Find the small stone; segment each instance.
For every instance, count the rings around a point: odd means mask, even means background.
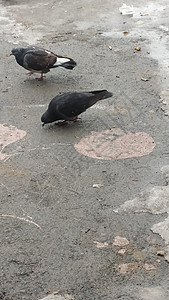
[[[157,252],[157,255],[160,256],[164,256],[165,255],[165,251],[161,250]]]
[[[93,188],[100,188],[104,186],[105,185],[99,184],[93,184]]]
[[[141,50],[141,47],[137,46],[134,48],[134,50],[139,51]]]
[[[169,254],[165,256],[165,261],[169,262]]]
[[[147,78],[141,77],[141,80],[145,82],[150,80]]]

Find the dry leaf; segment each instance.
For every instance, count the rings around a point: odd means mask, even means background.
[[[149,81],[149,79],[147,78],[141,77],[141,80],[144,81]]]
[[[162,246],[161,244],[154,244],[153,247],[158,248]]]
[[[169,262],[169,255],[166,255],[165,258],[166,261]]]
[[[126,35],[130,32],[127,31],[124,31],[123,34]]]
[[[133,49],[139,51],[141,50],[141,47],[137,46]]]
[[[58,291],[52,292],[48,292],[49,295],[57,295],[59,293],[59,289]]]
[[[142,16],[149,16],[149,13],[143,13],[139,14]]]
[[[107,242],[103,242],[102,244],[102,242],[94,241],[94,243],[95,243],[97,248],[104,248],[108,247],[108,243]]]
[[[159,256],[164,256],[165,255],[165,251],[161,250],[162,251],[158,251],[157,254]]]
[[[127,273],[125,272],[131,271],[135,271],[137,270],[139,265],[137,264],[139,263],[135,263],[135,262],[133,263],[123,263],[119,265],[119,272],[124,275],[125,274]]]
[[[156,270],[156,267],[155,266],[151,264],[145,263],[143,267],[144,267],[144,269],[148,271],[152,270]]]
[[[126,250],[127,249],[120,249],[118,252],[118,254],[123,255],[125,254]]]
[[[114,239],[113,246],[121,246],[119,247],[124,246],[125,246],[129,244],[129,242],[126,238],[118,236],[117,235]]]

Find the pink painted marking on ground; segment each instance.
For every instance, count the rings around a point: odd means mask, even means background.
[[[99,159],[110,160],[117,160],[135,157],[139,157],[150,154],[153,150],[155,146],[155,142],[151,136],[144,132],[140,132],[134,133],[128,132],[126,133],[120,129],[114,128],[110,130],[106,130],[99,132],[91,132],[91,134],[81,139],[80,142],[74,145],[75,149],[80,153],[86,156]]]
[[[122,237],[118,236],[117,235],[114,239],[113,246],[119,246],[119,247],[123,246],[127,246],[129,244],[129,240],[128,242],[127,238]]]
[[[0,124],[0,147],[1,145],[0,154],[0,160],[3,160],[10,156],[9,154],[3,153],[4,148],[8,145],[17,141],[21,139],[26,135],[26,131],[18,129],[16,127],[9,125],[11,126],[7,126],[3,124]]]

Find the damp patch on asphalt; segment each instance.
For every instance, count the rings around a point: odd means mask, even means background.
[[[166,182],[166,186],[154,186],[142,191],[139,196],[125,202],[119,207],[115,209],[114,208],[114,212],[119,213],[141,213],[143,212],[157,215],[158,214],[162,214],[167,213],[168,215],[164,220],[164,221],[152,225],[151,230],[155,233],[159,234],[163,239],[164,240],[167,247],[166,250],[166,254],[165,258],[168,262],[169,260],[168,258],[169,254],[169,184],[169,165],[168,165],[161,167],[161,172],[162,172],[165,178]]]

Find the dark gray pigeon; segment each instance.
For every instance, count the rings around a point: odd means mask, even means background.
[[[34,73],[41,73],[40,79],[39,77],[38,80],[42,80],[43,78],[43,73],[45,73],[49,72],[51,68],[62,67],[66,68],[67,69],[72,69],[76,66],[76,62],[72,59],[71,58],[57,55],[52,52],[42,48],[40,48],[36,46],[30,46],[26,48],[13,48],[10,55],[14,55],[18,64],[30,71],[27,75],[31,75]]]
[[[63,122],[59,122],[55,124],[63,124],[67,121],[75,121],[78,119],[78,115],[82,113],[87,109],[92,106],[97,102],[104,99],[108,98],[112,96],[112,93],[107,91],[108,90],[97,90],[99,91],[83,92],[70,92],[64,93],[53,98],[49,104],[47,111],[42,115],[41,120],[43,122],[43,126],[47,123],[51,123],[55,121],[61,120],[65,120]]]

